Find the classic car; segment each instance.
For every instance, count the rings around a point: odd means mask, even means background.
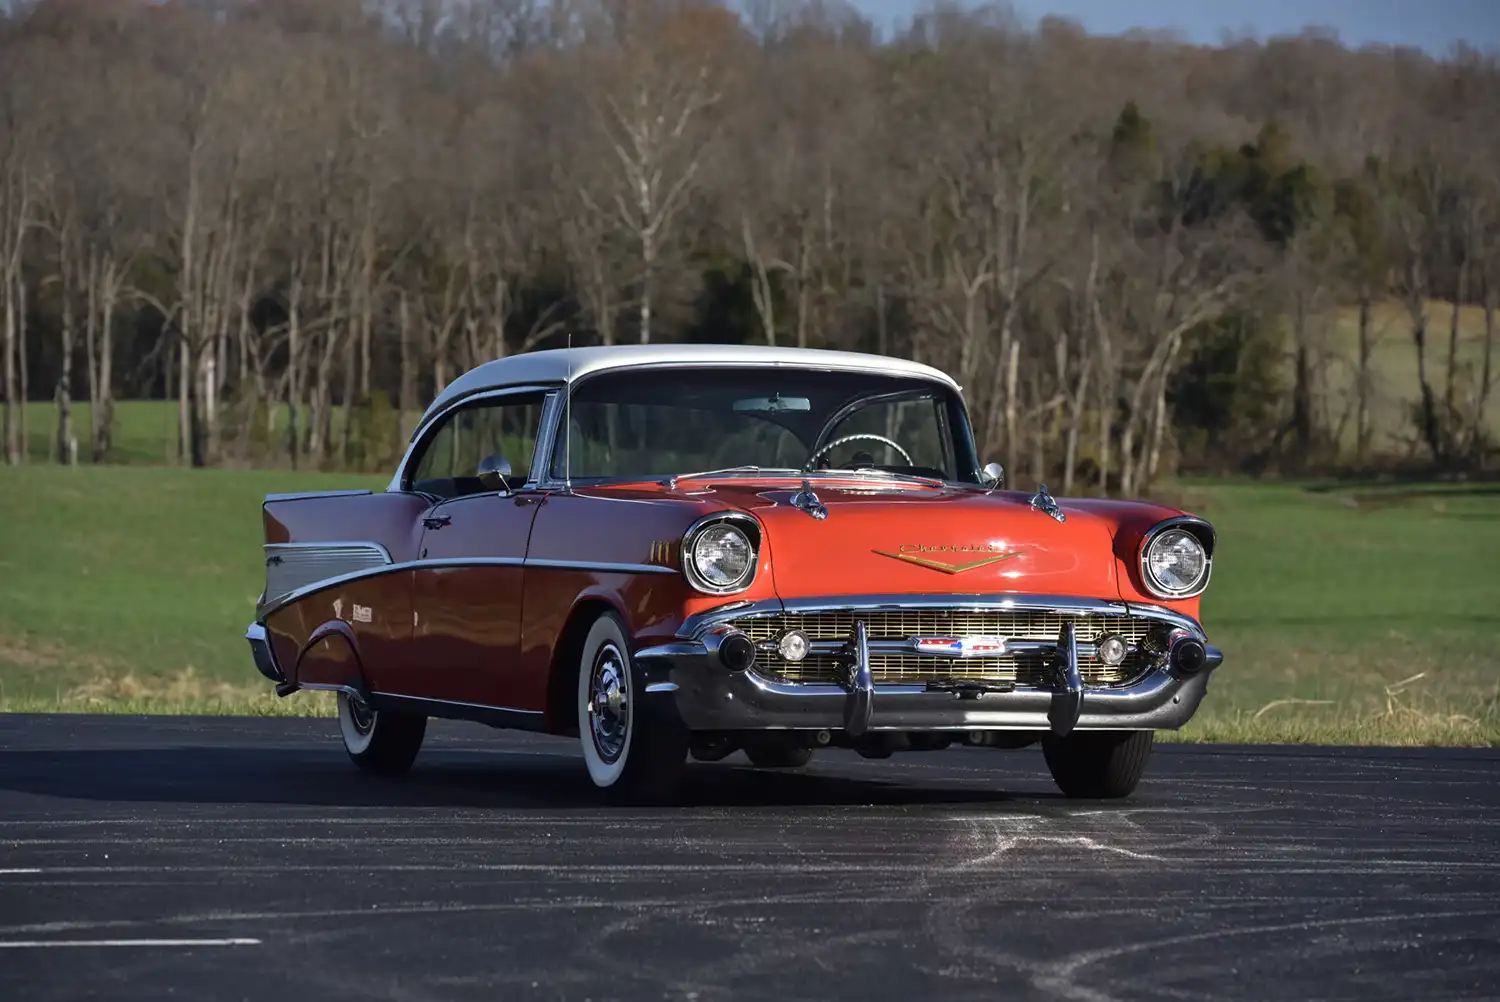
[[[425,411],[387,488],[268,496],[263,505],[266,585],[247,635],[257,667],[284,696],[303,689],[336,691],[340,731],[348,754],[361,769],[392,775],[410,768],[433,716],[575,737],[592,783],[630,799],[662,801],[676,794],[686,763],[744,753],[755,767],[800,767],[823,746],[852,748],[869,758],[963,744],[1015,749],[1040,742],[1052,778],[1069,797],[1123,797],[1138,785],[1157,730],[1178,728],[1193,715],[1222,656],[1199,625],[1199,597],[1209,582],[1216,533],[1206,520],[1157,504],[1006,490],[998,464],[981,465],[960,387],[944,372],[915,362],[857,353],[747,346],[648,345],[544,350],[487,362],[454,379]]]

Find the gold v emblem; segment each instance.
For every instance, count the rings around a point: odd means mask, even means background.
[[[1022,554],[1025,551],[1010,551],[985,557],[970,562],[959,564],[949,564],[908,553],[891,552],[876,549],[871,551],[877,554],[948,574],[959,574],[1013,558]]]

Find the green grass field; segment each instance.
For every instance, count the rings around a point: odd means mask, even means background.
[[[1214,520],[1222,540],[1204,610],[1205,626],[1227,655],[1204,707],[1181,738],[1402,743],[1500,744],[1500,677],[1492,658],[1500,630],[1500,485],[1335,487],[1189,482],[1175,486],[1176,501]],[[303,695],[277,701],[254,671],[242,638],[262,582],[258,505],[267,492],[380,485],[383,477],[135,467],[61,468],[0,469],[0,709],[77,709],[327,713],[328,703]]]

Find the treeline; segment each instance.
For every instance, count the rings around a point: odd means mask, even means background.
[[[420,407],[462,369],[500,355],[565,344],[700,340],[840,347],[914,357],[951,371],[964,386],[985,456],[1071,491],[1136,492],[1170,468],[1323,470],[1404,459],[1443,469],[1481,469],[1493,456],[1487,428],[1500,257],[1500,73],[1494,56],[1460,49],[1444,60],[1400,48],[1352,51],[1320,34],[1205,49],[1157,37],[1092,37],[1063,20],[1024,27],[1006,9],[933,7],[888,39],[840,3],[754,0],[729,8],[700,0],[49,0],[10,6],[0,25],[0,285],[7,459],[23,462],[25,398],[56,400],[56,456],[65,461],[81,437],[108,459],[114,398],[156,396],[178,400],[181,461],[365,468],[389,463]],[[1399,301],[1417,372],[1407,445],[1372,435],[1373,311]],[[1359,316],[1350,394],[1332,388],[1338,311]],[[1483,307],[1483,352],[1460,351],[1458,305]],[[85,399],[91,427],[75,427],[72,401]]]

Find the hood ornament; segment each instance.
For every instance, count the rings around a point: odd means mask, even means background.
[[[790,498],[791,505],[819,520],[826,520],[828,513],[826,507],[813,491],[809,480],[803,478],[801,489]]]
[[[1038,493],[1030,498],[1029,503],[1033,508],[1048,515],[1060,523],[1065,522],[1066,516],[1057,501],[1050,494],[1046,485],[1041,483]]]

